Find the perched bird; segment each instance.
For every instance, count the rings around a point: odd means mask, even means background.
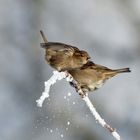
[[[62,43],[56,42],[48,42],[43,32],[44,31],[40,31],[42,37],[45,43],[42,43],[40,44],[42,48],[44,48],[46,52],[45,54],[45,58],[49,65],[56,69],[56,70],[61,71],[69,70],[82,67],[83,65],[87,63],[90,58],[87,52],[82,50],[80,50],[76,47]]]
[[[102,87],[102,86],[105,82],[107,80],[116,75],[120,73],[129,72],[130,72],[130,69],[129,68],[125,68],[113,70],[108,68],[94,63],[90,61],[82,67],[77,69],[70,70],[68,71],[72,76],[74,79],[78,84],[83,91],[86,92],[95,90],[101,87]]]

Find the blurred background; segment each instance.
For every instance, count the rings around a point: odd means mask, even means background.
[[[94,62],[100,64],[113,68],[131,67],[132,73],[118,75],[110,80],[100,89],[89,95],[91,100],[100,114],[111,126],[116,128],[121,136],[125,140],[139,140],[140,136],[140,76],[140,0],[134,0],[75,0],[1,0],[0,3],[0,62],[0,140],[58,140],[62,139],[67,140],[114,140],[108,131],[95,122],[94,118],[85,104],[70,85],[64,80],[57,82],[51,89],[50,94],[50,98],[45,101],[42,108],[36,107],[36,101],[41,95],[44,89],[44,82],[50,78],[53,70],[44,60],[44,50],[40,48],[40,43],[42,39],[38,30],[42,29],[47,36],[49,41],[58,41],[76,46],[89,52]]]

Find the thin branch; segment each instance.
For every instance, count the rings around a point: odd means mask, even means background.
[[[72,84],[72,85],[76,90],[85,102],[87,106],[91,112],[92,114],[95,118],[95,119],[100,125],[108,130],[116,140],[120,140],[120,135],[115,131],[117,130],[113,128],[104,121],[96,110],[89,98],[87,93],[84,93],[78,84],[74,79],[73,81],[73,77],[69,74],[66,72],[59,72],[55,71],[54,70],[53,75],[46,83],[45,81],[45,90],[42,94],[42,95],[39,100],[36,101],[38,106],[41,107],[42,107],[42,105],[44,101],[48,96],[49,98],[49,94],[50,86],[54,84],[58,80],[60,80],[64,78],[69,82]]]
[[[95,118],[96,121],[103,127],[108,129],[109,131],[113,136],[116,140],[120,140],[120,136],[116,131],[116,130],[109,125],[103,120],[105,119],[102,119],[98,112],[97,112],[95,108],[91,102],[88,96],[84,96],[83,99],[90,110],[92,114]]]
[[[61,80],[65,78],[66,78],[66,73],[64,72],[53,71],[53,75],[51,77],[48,81],[44,82],[45,86],[45,88],[44,93],[43,91],[41,96],[37,101],[36,99],[37,105],[38,107],[42,107],[42,105],[45,99],[49,97],[49,95],[50,87],[55,84],[57,80]]]
[[[97,113],[96,109],[90,100],[87,93],[84,92],[77,83],[76,81],[72,80],[71,82],[71,83],[76,90],[85,102],[87,106],[91,112],[92,114],[95,118],[95,119],[102,127],[107,128],[107,129],[113,136],[116,140],[120,140],[120,135],[115,131],[117,130],[113,128],[108,124],[103,120],[105,119],[102,119],[98,112]],[[69,76],[71,76],[71,79],[74,79],[72,77],[69,73]]]

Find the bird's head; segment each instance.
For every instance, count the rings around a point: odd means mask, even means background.
[[[78,61],[82,64],[86,64],[89,60],[90,58],[89,54],[85,51],[82,50],[80,51],[77,53],[76,52],[76,57]]]

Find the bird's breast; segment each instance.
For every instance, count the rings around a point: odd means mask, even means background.
[[[102,80],[98,80],[100,81],[93,82],[88,85],[89,89],[91,90],[95,90],[102,87],[104,83],[104,81]]]

